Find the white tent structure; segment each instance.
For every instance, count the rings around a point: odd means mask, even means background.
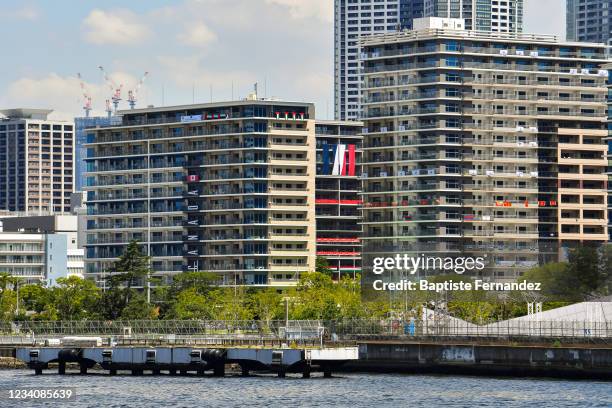
[[[595,301],[593,302],[583,302],[546,311],[534,313],[516,318],[490,324],[485,327],[491,330],[510,335],[554,336],[563,337],[612,337],[612,301]]]

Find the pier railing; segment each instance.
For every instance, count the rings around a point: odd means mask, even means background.
[[[558,321],[510,320],[482,325],[473,324],[459,319],[447,317],[439,319],[425,320],[367,319],[351,319],[327,321],[310,320],[298,321],[217,321],[195,320],[144,320],[122,321],[42,321],[0,322],[0,344],[16,344],[32,340],[64,336],[93,336],[114,337],[117,341],[134,342],[140,341],[157,342],[187,342],[196,339],[217,344],[238,341],[244,344],[280,341],[302,343],[309,342],[336,342],[390,338],[413,339],[424,338],[432,339],[453,337],[460,338],[482,338],[581,339],[585,341],[612,343],[612,321]]]
[[[361,339],[387,337],[417,338],[421,337],[434,338],[438,337],[485,338],[566,338],[604,341],[612,343],[612,321],[516,321],[511,320],[492,323],[484,325],[478,325],[457,319],[443,319],[432,321],[373,320],[356,319],[330,322],[329,331],[337,334],[344,339]]]
[[[34,321],[0,322],[0,335],[14,334],[27,335],[110,335],[121,336],[157,334],[166,335],[215,335],[219,336],[248,335],[267,336],[275,338],[286,332],[303,333],[316,333],[318,328],[323,326],[322,321],[312,320],[294,320],[287,322],[283,320],[262,321],[258,320],[237,321],[233,320],[221,321],[199,320],[118,320],[116,321]]]

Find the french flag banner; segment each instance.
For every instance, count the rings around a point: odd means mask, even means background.
[[[336,147],[335,155],[334,166],[332,170],[332,175],[340,175],[344,173],[343,169],[345,168],[345,162],[346,154],[345,156],[346,149],[346,145],[340,144]]]

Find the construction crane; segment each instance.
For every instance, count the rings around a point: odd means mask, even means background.
[[[111,97],[112,103],[114,107],[115,113],[118,109],[118,105],[121,100],[121,95],[123,84],[117,85],[107,74],[103,67],[104,66],[99,66],[100,71],[101,71],[106,82],[110,89],[113,93]]]
[[[137,96],[139,91],[148,75],[149,75],[149,72],[145,72],[143,76],[138,83],[134,90],[129,90],[128,93],[128,103],[130,107],[130,109],[134,109],[137,101]]]
[[[111,102],[109,99],[106,99],[105,104],[105,110],[109,119],[110,119],[112,115],[112,111]]]
[[[89,117],[90,113],[92,109],[92,99],[88,90],[84,82],[80,73],[77,73],[78,78],[80,83],[80,87],[84,98],[84,104],[83,108],[85,112],[85,117]]]

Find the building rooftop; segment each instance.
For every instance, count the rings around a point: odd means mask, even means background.
[[[443,28],[427,28],[419,30],[405,30],[398,32],[394,32],[375,34],[361,38],[361,46],[374,45],[391,42],[401,42],[409,40],[418,40],[431,38],[446,37],[452,38],[474,40],[498,42],[522,42],[532,44],[542,44],[575,46],[583,48],[607,48],[607,44],[601,43],[573,42],[563,41],[559,36],[544,34],[510,33],[487,32],[468,30],[458,30]]]
[[[194,104],[176,105],[172,106],[152,107],[133,109],[121,110],[116,113],[119,115],[124,115],[176,111],[181,111],[227,107],[249,105],[255,104],[264,105],[305,106],[304,105],[314,106],[313,102],[303,102],[289,101],[274,99],[252,99],[248,98],[246,99],[231,101]]]
[[[54,111],[51,109],[46,109],[24,108],[15,108],[9,109],[0,110],[0,114],[1,114],[8,118],[15,119],[28,119],[47,120],[49,114]]]

